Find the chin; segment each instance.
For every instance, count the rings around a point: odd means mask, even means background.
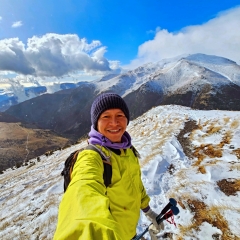
[[[114,143],[120,143],[121,142],[121,138],[120,140],[118,139],[113,139],[109,138],[110,141]]]
[[[114,137],[108,136],[110,137],[106,136],[111,142],[121,142],[122,136],[120,137],[116,137],[118,136]]]

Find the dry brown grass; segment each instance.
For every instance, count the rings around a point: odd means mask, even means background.
[[[237,192],[240,191],[240,180],[238,179],[223,179],[219,181],[218,180],[217,184],[221,191],[228,196],[232,195],[236,195]]]
[[[158,127],[158,122],[155,122],[155,125],[153,126],[153,130],[158,130],[159,126]]]
[[[232,133],[228,131],[229,132],[226,132],[223,138],[223,143],[228,144],[230,144],[230,142],[232,138]]]
[[[15,166],[20,166],[27,161],[43,154],[49,150],[57,149],[66,145],[69,141],[68,139],[58,136],[53,132],[49,130],[37,129],[29,129],[22,126],[18,123],[4,123],[0,122],[1,133],[0,136],[0,144],[1,148],[0,149],[0,172],[8,168]]]
[[[214,126],[214,124],[213,124],[209,126],[207,130],[207,134],[213,134],[218,132],[223,128],[220,126]]]
[[[49,236],[44,236],[43,233],[47,231],[44,231],[44,229],[48,229],[50,233],[51,232],[55,231],[55,229],[51,229],[52,223],[54,222],[55,224],[56,222],[55,227],[57,223],[57,215],[53,215],[49,217],[46,222],[45,222],[39,226],[40,227],[36,229],[36,232],[40,234],[39,235],[41,234],[41,239],[50,239],[48,240],[53,239],[48,237]]]
[[[193,156],[197,158],[197,161],[192,165],[195,166],[199,166],[206,157],[215,158],[221,158],[222,156],[222,149],[217,146],[219,145],[215,146],[211,144],[201,144],[200,146],[195,148],[194,151]]]
[[[199,169],[199,172],[203,173],[201,174],[206,174],[206,170],[204,166],[199,166],[198,171]]]
[[[238,120],[235,119],[231,124],[231,128],[235,129],[239,127],[240,124]]]
[[[49,201],[45,202],[44,207],[46,209],[50,209],[55,206],[55,205],[57,201],[58,196],[49,196],[48,200]]]
[[[230,117],[227,117],[223,118],[224,122],[225,126],[230,120]]]
[[[197,158],[197,161],[192,165],[195,166],[199,166],[205,157],[203,154],[204,145],[203,144],[199,147],[195,148],[194,153],[193,151],[193,156]]]
[[[224,120],[224,124],[216,122],[207,121],[197,125],[196,122],[191,122],[185,123],[185,128],[179,133],[178,139],[183,148],[185,154],[193,161],[192,166],[198,167],[199,172],[206,174],[206,167],[215,165],[222,160],[223,152],[223,147],[231,143],[232,135],[231,129],[226,132],[222,130],[225,124],[231,125],[232,130],[238,128],[240,124],[238,120],[231,121],[230,117],[226,117]],[[199,227],[203,222],[207,222],[222,231],[222,235],[216,234],[212,239],[231,240],[229,239],[240,240],[238,236],[233,235],[229,228],[228,223],[221,211],[228,210],[236,211],[240,213],[240,209],[235,208],[231,206],[207,206],[204,202],[197,200],[189,200],[193,198],[191,193],[184,191],[186,183],[185,179],[187,178],[187,170],[180,169],[182,170],[176,173],[178,178],[181,179],[178,183],[169,193],[171,196],[178,200],[178,204],[184,209],[190,210],[194,215],[193,221],[189,224],[184,226],[179,225],[180,233],[176,239],[183,239],[185,238],[180,236],[186,236],[193,235],[193,230],[199,231]],[[201,136],[204,143],[204,137],[219,133],[224,134],[220,142],[215,144],[202,144],[195,147],[191,144],[191,137],[194,137],[196,130],[206,128],[207,126],[207,134]],[[238,191],[240,191],[240,179],[224,179],[216,183],[219,187],[227,196],[232,195],[236,195]],[[191,181],[192,192],[198,192],[201,187],[201,182],[192,183]],[[234,169],[240,170],[240,164],[234,162],[228,166],[230,171]],[[232,150],[239,160],[240,158],[240,148]],[[207,157],[207,162],[203,162]]]
[[[201,173],[205,174],[206,170],[204,166],[201,166],[202,161],[207,157],[212,158],[221,158],[223,153],[222,154],[222,149],[225,144],[229,144],[232,137],[232,135],[230,132],[226,132],[222,140],[219,144],[215,145],[211,144],[202,144],[198,146],[193,149],[193,146],[191,146],[191,141],[189,141],[193,136],[195,131],[204,127],[210,125],[207,130],[207,135],[211,135],[221,131],[222,127],[223,126],[216,126],[215,127],[216,123],[211,123],[210,121],[206,121],[202,126],[193,121],[188,121],[190,122],[185,123],[185,126],[183,130],[179,133],[178,138],[178,139],[182,146],[186,155],[190,158],[197,158],[197,159],[193,164],[193,166],[198,166]],[[190,133],[188,137],[185,137],[186,133]],[[230,121],[226,117],[225,121]]]
[[[7,220],[4,221],[4,219],[0,219],[0,231],[2,231],[6,229],[8,227],[12,225],[12,222]]]
[[[187,184],[188,188],[190,184],[191,186],[191,190],[198,193],[201,188],[207,184],[207,182],[205,181],[197,181],[189,183],[189,182],[184,180],[185,179],[189,177],[185,176],[182,181],[178,181],[178,185],[175,185],[175,186],[171,188],[171,192],[170,190],[167,195],[168,195],[169,198],[173,197],[173,198],[177,199],[178,202],[184,204],[186,198],[187,199],[191,199],[192,197],[192,192],[188,191],[185,191],[186,187]],[[179,178],[179,173],[177,173],[177,177]]]
[[[240,148],[233,150],[233,153],[238,157],[236,158],[240,159]]]
[[[210,120],[208,120],[203,123],[203,127],[207,126],[208,124],[209,126]]]
[[[208,157],[213,158],[217,157],[218,158],[222,157],[222,150],[216,147],[215,147],[211,144],[207,145],[206,145],[203,150],[203,153],[208,156]]]
[[[238,171],[240,171],[240,164],[235,162],[234,161],[233,165],[230,166],[230,171],[234,170],[234,169]]]
[[[221,239],[224,240],[235,239],[238,237],[233,235],[230,231],[228,224],[226,220],[221,214],[219,211],[219,207],[218,206],[214,206],[208,207],[205,203],[198,200],[193,200],[187,199],[188,206],[193,214],[194,214],[194,218],[191,224],[184,226],[179,225],[179,228],[182,236],[187,235],[191,232],[192,229],[195,229],[197,231],[199,230],[199,226],[204,222],[207,222],[217,228],[221,230],[223,234]],[[181,204],[179,201],[179,205]]]

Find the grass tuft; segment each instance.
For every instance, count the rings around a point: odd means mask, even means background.
[[[236,158],[240,159],[240,148],[233,150],[233,153],[238,157]]]
[[[222,231],[222,238],[220,238],[224,240],[231,239],[237,239],[237,236],[233,236],[233,235],[230,230],[227,222],[225,218],[220,214],[219,210],[219,206],[208,206],[203,202],[196,200],[188,199],[187,201],[189,209],[194,215],[193,222],[186,226],[179,226],[182,235],[192,235],[192,231],[193,229],[197,231],[199,230],[199,226],[204,222],[207,222]]]
[[[232,195],[236,195],[237,192],[240,191],[240,180],[238,179],[223,179],[219,181],[218,180],[217,184],[221,191],[225,193],[224,194],[228,196]]]

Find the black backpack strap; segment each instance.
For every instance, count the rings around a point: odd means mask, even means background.
[[[107,187],[111,184],[112,172],[112,166],[110,161],[109,160],[101,150],[95,146],[91,144],[90,144],[84,149],[88,150],[92,150],[98,153],[101,157],[103,162],[104,168],[103,177],[105,186]]]
[[[75,163],[79,152],[83,150],[84,149],[79,149],[81,150],[77,150],[73,152],[72,152],[65,162],[63,172],[62,170],[61,174],[64,178],[64,192],[65,192],[71,180],[71,174]]]
[[[139,153],[134,146],[131,146],[131,149],[136,157],[139,159],[141,158],[140,154]]]

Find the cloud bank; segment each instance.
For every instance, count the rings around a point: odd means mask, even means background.
[[[172,33],[165,29],[157,29],[157,32],[153,40],[148,41],[139,46],[137,58],[131,61],[131,64],[127,67],[133,68],[148,62],[155,62],[165,58],[172,58],[184,54],[201,53],[225,57],[235,61],[240,65],[240,33],[239,29],[240,23],[240,6],[226,11],[222,12],[215,18],[201,25],[190,26],[183,29],[176,33]]]
[[[87,43],[86,39],[80,39],[77,35],[73,34],[60,35],[51,33],[52,34],[47,34],[40,37],[35,36],[28,39],[26,47],[24,43],[17,38],[13,38],[0,40],[0,70],[7,71],[12,71],[20,74],[38,76],[42,77],[46,76],[55,76],[59,77],[75,71],[95,72],[104,71],[110,71],[109,62],[103,57],[107,49],[98,41],[92,41],[91,43]]]

